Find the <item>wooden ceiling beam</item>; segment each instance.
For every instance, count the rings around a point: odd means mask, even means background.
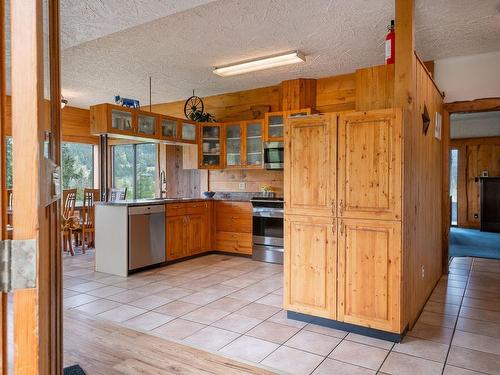
[[[414,21],[415,7],[414,0],[395,0],[395,79],[394,94],[395,98],[394,102],[396,107],[400,107],[408,110],[412,110],[415,103],[416,85],[416,73],[415,69],[416,59],[414,52],[415,46],[415,32]]]

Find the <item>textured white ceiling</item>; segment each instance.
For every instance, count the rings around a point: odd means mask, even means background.
[[[451,115],[451,139],[467,138],[486,137],[500,136],[500,111],[494,111],[490,112],[468,113],[459,113]]]
[[[384,41],[387,25],[394,16],[394,0],[173,0],[61,0],[62,56],[63,93],[74,106],[85,107],[98,103],[111,101],[115,94],[140,99],[142,104],[147,104],[149,99],[148,76],[153,78],[153,104],[183,99],[191,95],[193,88],[199,97],[277,84],[283,80],[304,77],[316,78],[352,72],[357,68],[380,64],[384,61]],[[435,59],[500,50],[500,0],[416,0],[416,50],[425,59]],[[212,67],[250,58],[262,56],[298,48],[308,56],[306,63],[232,77],[222,78],[212,74]]]
[[[62,18],[61,29],[61,40],[63,49],[67,48],[117,32],[198,6],[215,0],[132,0],[128,1],[120,0],[61,0],[60,5]]]

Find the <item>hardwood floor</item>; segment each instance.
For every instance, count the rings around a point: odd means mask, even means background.
[[[80,364],[87,374],[92,375],[133,374],[153,374],[157,375],[170,374],[217,374],[232,375],[255,374],[274,374],[271,372],[204,351],[125,328],[74,310],[66,310],[64,320],[64,366]]]

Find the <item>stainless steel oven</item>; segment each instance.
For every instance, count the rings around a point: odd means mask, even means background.
[[[284,142],[266,142],[263,144],[264,156],[264,167],[267,169],[284,169]]]
[[[253,242],[252,259],[260,261],[283,264],[283,253],[284,249],[283,238],[283,225],[284,221],[283,214],[283,199],[277,198],[268,198],[258,197],[251,200],[253,207],[253,218],[252,222],[253,230]]]

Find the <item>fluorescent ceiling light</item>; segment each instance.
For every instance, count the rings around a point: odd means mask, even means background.
[[[282,66],[301,62],[305,62],[305,56],[299,51],[293,51],[275,55],[244,61],[220,67],[216,67],[213,71],[213,73],[223,77],[241,74],[261,70]]]

